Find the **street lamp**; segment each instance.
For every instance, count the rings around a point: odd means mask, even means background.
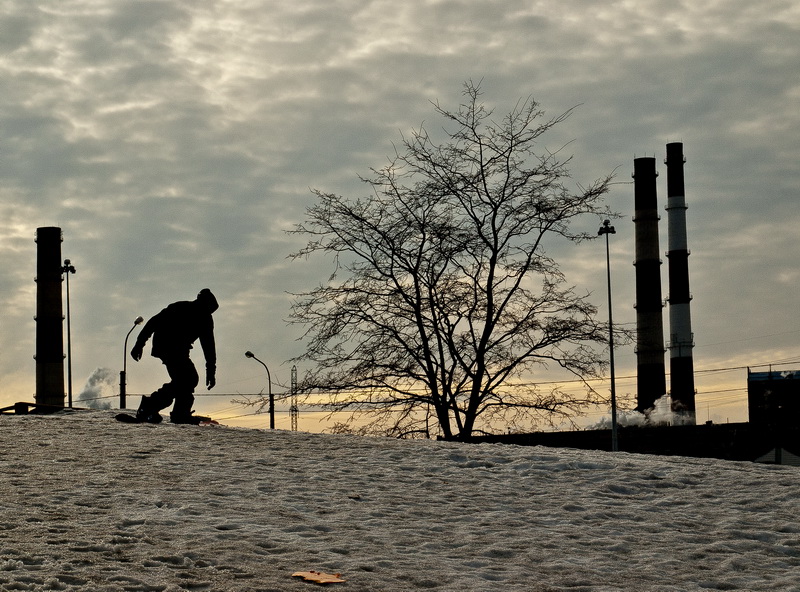
[[[139,316],[134,320],[133,325],[126,335],[123,351],[123,369],[120,373],[120,409],[126,409],[126,379],[127,357],[127,347],[128,339],[133,330],[144,321],[143,316]]]
[[[610,368],[611,392],[612,430],[612,451],[618,451],[617,414],[615,383],[614,349],[613,332],[612,307],[611,277],[610,264],[609,235],[616,233],[614,226],[611,226],[609,220],[605,220],[598,233],[599,236],[605,235],[606,239],[607,269],[608,300],[609,330]]]
[[[267,373],[268,379],[269,408],[270,424],[270,429],[275,429],[274,404],[274,399],[271,386],[271,377],[270,372],[266,364],[255,356],[251,351],[245,351],[245,357],[254,359],[263,365]]]
[[[68,407],[72,409],[72,367],[71,344],[70,308],[69,275],[76,273],[75,267],[71,265],[70,259],[65,259],[62,269],[62,273],[66,274],[66,307],[67,329],[67,337],[68,379]]]

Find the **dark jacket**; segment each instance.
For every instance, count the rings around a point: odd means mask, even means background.
[[[206,368],[216,368],[216,354],[212,313],[217,307],[212,308],[200,300],[174,302],[154,316],[146,323],[137,338],[136,346],[142,348],[149,338],[153,337],[151,355],[162,360],[178,357],[188,357],[193,343],[199,338],[206,362]]]

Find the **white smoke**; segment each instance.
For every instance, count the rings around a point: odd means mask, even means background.
[[[82,391],[78,396],[78,401],[81,406],[93,409],[111,409],[111,402],[108,400],[116,395],[116,381],[119,375],[112,370],[107,368],[97,368],[89,377]]]
[[[670,395],[665,395],[655,401],[654,406],[643,413],[635,410],[619,410],[617,414],[617,427],[644,426],[687,425],[693,424],[693,419],[690,414],[672,410],[672,403]],[[604,417],[594,425],[588,427],[589,430],[612,429],[612,420],[610,415]]]

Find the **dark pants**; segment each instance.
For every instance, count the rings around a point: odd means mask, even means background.
[[[199,382],[199,376],[190,358],[187,356],[162,359],[171,380],[148,397],[143,397],[142,406],[151,411],[156,412],[166,408],[174,402],[172,415],[177,417],[191,415],[194,399],[193,392]]]

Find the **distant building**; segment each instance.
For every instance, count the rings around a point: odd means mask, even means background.
[[[749,422],[716,424],[657,426],[649,425],[620,427],[618,443],[620,451],[641,454],[651,454],[709,458],[800,466],[800,371],[751,372],[748,368]],[[562,447],[611,451],[612,444],[610,429],[562,432],[539,432],[474,436],[472,442],[493,442],[520,445]]]
[[[751,372],[748,368],[748,400],[749,422],[755,426],[766,427],[779,430],[788,426],[795,426],[800,424],[800,371],[785,371]]]

